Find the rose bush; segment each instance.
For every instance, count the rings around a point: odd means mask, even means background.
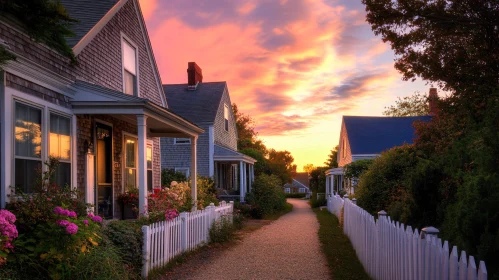
[[[0,266],[6,263],[8,253],[14,248],[12,243],[14,239],[18,237],[18,232],[16,227],[14,223],[16,222],[16,216],[7,210],[0,210]]]

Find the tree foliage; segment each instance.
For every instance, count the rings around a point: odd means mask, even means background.
[[[0,0],[0,13],[16,24],[21,26],[30,37],[36,41],[43,43],[61,54],[70,58],[74,64],[76,59],[72,50],[66,42],[66,38],[74,35],[71,29],[71,25],[77,21],[71,18],[64,6],[57,1],[45,0],[26,0],[22,1]],[[5,55],[6,50],[2,47],[0,50],[0,64],[4,63],[8,60],[13,59],[13,54]]]
[[[306,173],[310,175],[312,171],[316,168],[313,164],[305,164],[303,168],[304,172],[308,172]]]
[[[378,158],[370,169],[377,167],[382,170],[394,169],[392,174],[400,174],[400,180],[386,176],[370,183],[384,182],[385,187],[378,190],[395,189],[403,190],[414,200],[407,200],[406,207],[417,207],[403,210],[404,204],[392,208],[394,212],[415,214],[422,205],[426,211],[421,221],[441,228],[441,236],[477,258],[486,261],[490,279],[499,279],[499,267],[491,265],[499,262],[499,173],[499,134],[496,129],[499,125],[499,30],[496,23],[499,16],[499,2],[495,0],[431,1],[418,0],[410,1],[363,0],[367,11],[367,19],[376,34],[381,35],[384,41],[390,43],[397,56],[395,66],[407,80],[420,77],[427,81],[436,83],[452,94],[438,103],[439,113],[428,123],[416,122],[416,138],[412,153],[415,157],[402,153],[396,157],[382,155],[379,161],[384,161],[385,165],[377,164]],[[392,204],[393,197],[382,198],[371,191],[374,201]],[[421,193],[428,201],[418,199],[415,190],[426,189],[426,193]],[[397,166],[404,166],[412,162],[415,168],[393,168]],[[368,172],[361,179],[361,184],[368,184],[364,179]],[[381,208],[387,204],[378,204]]]
[[[368,170],[373,161],[373,159],[364,159],[362,160],[358,160],[350,163],[344,166],[344,173],[345,177],[349,179],[360,178],[361,175],[367,170]]]
[[[402,98],[398,96],[395,104],[385,108],[383,115],[388,116],[398,117],[409,116],[424,116],[429,114],[429,110],[428,97],[427,95],[416,92],[411,96],[407,96]]]
[[[328,158],[324,164],[330,168],[337,168],[338,166],[337,156],[339,147],[338,144],[332,151],[331,149],[329,156],[328,154]]]
[[[330,168],[326,166],[321,166],[323,167],[316,167],[310,174],[310,186],[313,192],[317,193],[323,193],[325,192],[326,178],[325,174],[326,170],[330,169]]]

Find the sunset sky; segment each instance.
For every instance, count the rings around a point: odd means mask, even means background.
[[[308,163],[321,166],[329,153],[338,143],[342,115],[381,115],[384,107],[393,104],[397,96],[412,95],[415,91],[426,92],[430,86],[421,81],[403,82],[400,75],[393,67],[394,55],[389,46],[376,37],[365,20],[365,10],[360,0],[250,0],[139,0],[144,15],[163,83],[187,83],[187,62],[194,61],[203,69],[203,81],[227,81],[232,102],[236,103],[242,112],[250,115],[256,120],[256,129],[260,137],[268,147],[291,152],[299,169]]]

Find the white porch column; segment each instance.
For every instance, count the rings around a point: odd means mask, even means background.
[[[240,165],[240,182],[239,186],[240,192],[240,201],[243,202],[244,202],[245,193],[244,182],[244,163],[241,161],[239,165]]]
[[[326,186],[325,190],[326,192],[326,196],[329,196],[330,192],[330,175],[326,175]]]
[[[197,210],[197,142],[198,138],[196,135],[195,137],[191,137],[191,168],[190,172],[191,180],[191,194],[193,206],[193,210]]]
[[[334,193],[335,179],[335,175],[331,175],[332,180],[331,184],[332,184],[331,188],[332,190],[333,195]]]
[[[147,215],[147,160],[146,156],[147,138],[147,128],[146,124],[147,116],[143,115],[137,115],[138,142],[138,163],[137,167],[138,171],[139,202],[139,215]]]
[[[251,164],[249,166],[249,176],[250,180],[249,185],[248,192],[251,192],[252,190],[252,185],[254,181],[254,166],[255,165]]]

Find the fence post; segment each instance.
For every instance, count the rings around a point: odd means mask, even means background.
[[[424,238],[426,238],[426,235],[429,235],[431,237],[437,237],[439,232],[439,230],[434,227],[430,226],[422,229],[422,232],[425,234],[421,236]]]
[[[182,212],[181,214],[180,212],[181,224],[181,248],[182,252],[185,252],[187,249],[188,230],[187,212]]]
[[[352,203],[356,205],[357,204],[357,200],[358,199],[354,198],[352,199]]]
[[[345,199],[348,199],[349,198],[348,194],[346,194],[342,197]]]
[[[146,279],[148,275],[150,257],[149,259],[150,247],[150,230],[149,226],[144,225],[143,227],[142,225],[143,239],[143,248],[142,255],[143,253],[142,270],[142,277]]]
[[[383,210],[382,210],[378,212],[378,218],[382,217],[386,217],[387,216],[387,212]]]

